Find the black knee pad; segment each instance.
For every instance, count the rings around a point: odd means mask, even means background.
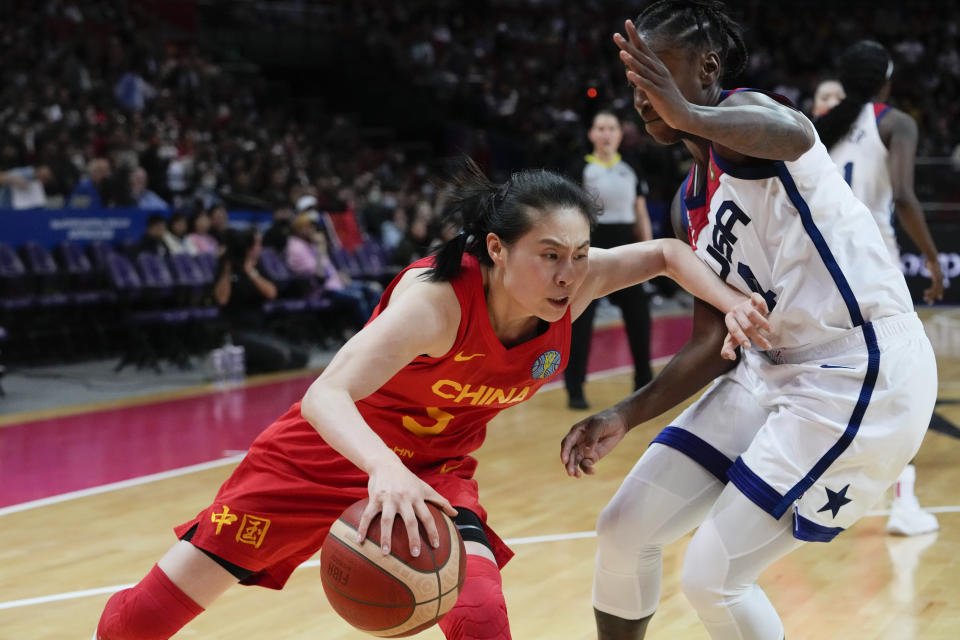
[[[470,541],[482,544],[493,552],[493,548],[485,532],[482,521],[478,515],[466,508],[454,506],[458,513],[453,519],[453,521],[464,542]]]

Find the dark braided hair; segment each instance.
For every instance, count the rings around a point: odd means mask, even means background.
[[[829,149],[848,133],[851,126],[858,116],[864,104],[870,101],[883,86],[887,80],[891,59],[889,53],[880,43],[869,40],[862,40],[849,47],[840,57],[838,63],[838,78],[843,87],[846,97],[828,112],[816,120],[815,125],[822,142]]]
[[[598,216],[598,206],[595,200],[579,186],[563,176],[547,170],[526,170],[514,173],[508,181],[498,184],[491,182],[471,158],[464,158],[448,186],[452,189],[451,197],[441,216],[443,222],[449,222],[462,230],[459,234],[441,246],[434,258],[434,267],[425,275],[429,281],[450,281],[459,273],[464,252],[476,256],[481,264],[493,265],[487,249],[486,238],[489,233],[495,233],[505,245],[510,245],[526,233],[535,222],[534,211],[543,212],[552,208],[570,207],[577,209],[592,226]]]
[[[643,9],[635,22],[638,31],[649,31],[670,36],[693,50],[700,51],[712,49],[720,55],[723,77],[734,78],[746,68],[748,56],[740,25],[727,14],[725,5],[718,0],[657,0]]]

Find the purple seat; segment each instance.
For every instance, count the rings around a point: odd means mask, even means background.
[[[63,241],[57,247],[57,251],[61,259],[61,263],[64,269],[69,273],[84,274],[92,272],[93,267],[89,259],[84,253],[81,247],[77,243],[70,241]]]
[[[388,284],[402,269],[396,266],[390,266],[384,258],[381,246],[373,240],[368,240],[354,249],[354,255],[360,266],[365,278],[377,281],[384,285]]]
[[[122,294],[125,298],[136,297],[142,292],[143,284],[139,275],[130,260],[120,254],[111,252],[104,256],[104,263],[109,281],[114,290]]]
[[[172,293],[176,284],[172,274],[163,257],[157,254],[143,252],[136,256],[136,262],[143,286],[147,290],[152,292],[155,297],[166,299]]]
[[[259,263],[260,268],[263,270],[265,276],[275,284],[279,289],[283,289],[293,280],[293,276],[282,258],[277,252],[270,248],[264,247],[261,252]]]
[[[188,254],[173,254],[169,259],[172,275],[177,285],[186,288],[201,288],[211,283],[204,271],[195,257]]]
[[[330,250],[330,257],[335,267],[339,270],[345,271],[351,278],[358,279],[363,279],[369,277],[365,272],[363,267],[355,255],[340,247]]]
[[[59,274],[59,270],[55,261],[49,251],[35,242],[27,242],[21,248],[21,254],[30,271],[36,276],[43,276],[54,277]]]
[[[21,247],[20,252],[29,273],[32,277],[37,306],[47,308],[64,306],[70,303],[72,299],[63,291],[65,282],[57,264],[52,255],[47,249],[35,242],[27,242]]]
[[[94,241],[86,246],[87,254],[94,269],[104,272],[108,269],[107,258],[109,255],[117,253],[110,244],[103,241]]]
[[[212,284],[216,276],[217,258],[213,254],[207,253],[202,253],[195,256],[196,262],[201,270],[202,269],[205,279]]]
[[[0,243],[0,309],[9,311],[26,309],[33,305],[34,297],[30,291],[29,275],[23,263],[10,246],[4,243]]]
[[[198,320],[212,320],[218,317],[220,311],[217,307],[204,303],[204,295],[212,284],[212,275],[208,277],[196,257],[188,254],[173,254],[169,259],[172,275],[177,286],[181,289],[181,300],[188,308],[192,318]]]
[[[90,260],[78,243],[70,241],[64,241],[59,244],[55,250],[62,273],[68,276],[68,289],[74,302],[81,305],[94,305],[115,300],[115,294],[105,289],[101,283],[101,279]]]

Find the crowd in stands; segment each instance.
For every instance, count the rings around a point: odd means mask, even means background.
[[[313,296],[320,291],[357,326],[377,301],[377,277],[357,283],[328,256],[375,242],[378,265],[403,265],[425,254],[432,244],[456,231],[437,224],[444,194],[435,187],[433,158],[468,153],[497,178],[524,166],[566,167],[584,152],[586,126],[595,109],[609,105],[625,114],[623,152],[638,157],[651,189],[651,206],[668,202],[684,170],[674,149],[654,145],[631,118],[631,99],[610,37],[644,2],[533,0],[479,0],[466,7],[455,0],[245,3],[213,0],[200,4],[192,28],[163,19],[163,1],[87,0],[16,0],[6,3],[0,65],[0,208],[57,207],[134,207],[154,212],[136,253],[215,255],[222,265],[228,242],[228,210],[271,210],[274,221],[261,240],[294,274],[310,275]],[[953,4],[922,0],[899,6],[814,0],[792,9],[762,0],[736,2],[753,58],[738,85],[770,88],[807,107],[816,81],[829,74],[836,54],[858,37],[873,36],[893,50],[896,64],[894,102],[919,121],[921,155],[951,155],[960,140],[960,13]],[[438,134],[415,155],[403,139],[392,145],[369,141],[361,117],[318,108],[310,93],[287,86],[258,71],[258,63],[208,45],[203,28],[211,23],[258,38],[299,32],[325,39],[333,50],[362,48],[383,67],[376,78],[398,98],[427,95]]]

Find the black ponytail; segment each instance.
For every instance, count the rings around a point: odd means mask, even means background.
[[[829,149],[845,136],[863,108],[880,90],[889,77],[891,61],[888,51],[879,42],[863,40],[849,47],[840,57],[838,64],[838,78],[843,87],[846,98],[814,122],[822,143]]]
[[[685,46],[697,51],[711,49],[717,52],[720,58],[724,77],[729,78],[737,76],[746,68],[749,55],[742,34],[742,27],[727,14],[725,4],[717,0],[659,0],[645,7],[634,22],[639,31],[650,31],[672,37]]]
[[[495,233],[504,244],[509,246],[527,232],[534,223],[534,212],[544,212],[552,208],[571,207],[579,210],[592,226],[598,214],[598,206],[594,199],[579,186],[560,175],[546,170],[525,170],[513,174],[509,180],[500,184],[492,183],[471,158],[464,158],[447,186],[451,191],[450,199],[441,215],[441,221],[461,230],[456,236],[442,245],[435,255],[433,268],[427,272],[426,278],[431,281],[450,281],[459,274],[464,253],[473,255],[484,265],[493,265],[487,249],[486,238],[489,233]]]

